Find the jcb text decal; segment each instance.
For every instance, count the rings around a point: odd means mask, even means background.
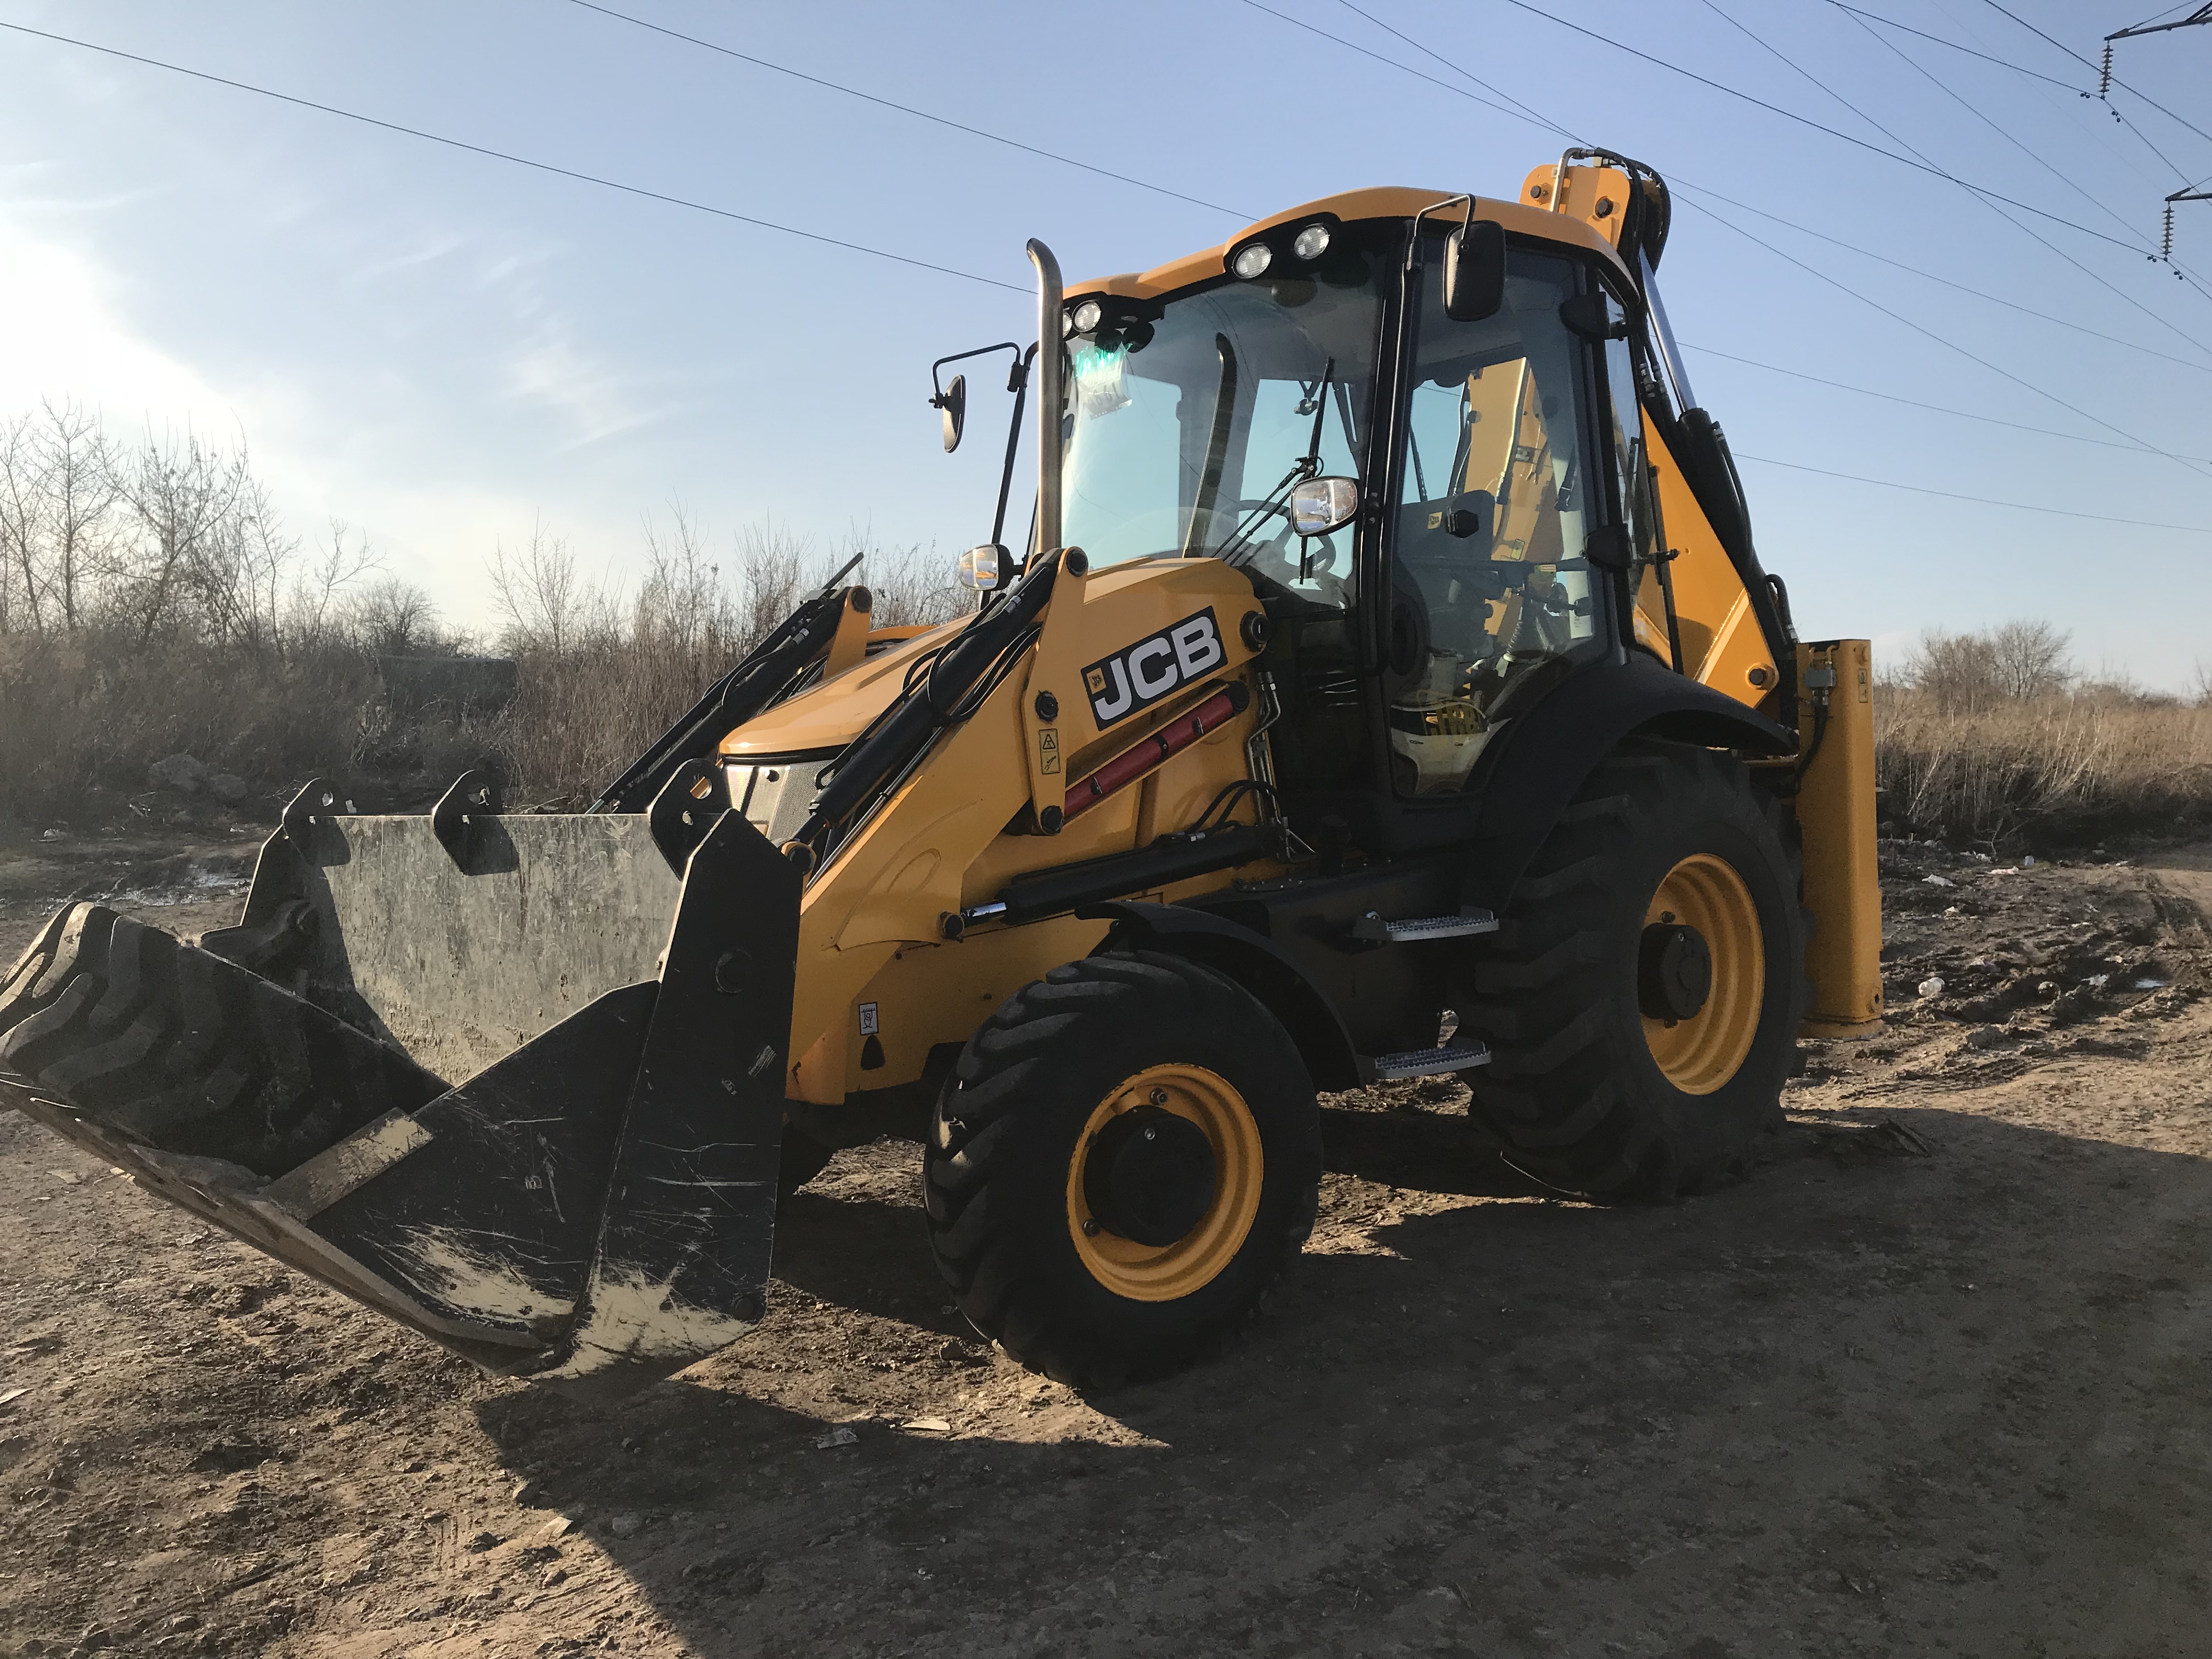
[[[1219,668],[1227,659],[1213,611],[1209,606],[1085,668],[1083,678],[1097,725],[1103,729],[1152,704],[1180,687]]]

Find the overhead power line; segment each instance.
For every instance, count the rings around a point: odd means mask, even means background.
[[[2099,72],[2099,66],[2010,10],[1996,0],[1984,0],[1991,8],[2093,72]],[[2197,125],[2116,76],[2111,76],[2111,84],[2121,88],[2148,106],[2209,141],[2212,141],[2212,132]]]
[[[1885,148],[1711,78],[1543,9],[1527,0],[1504,0],[1504,3],[1676,75],[1905,167],[1964,186],[1978,194],[2060,224],[2094,239],[2136,252],[2144,252],[2141,243],[2130,243],[1968,180],[1962,179],[1929,162]]]
[[[2212,366],[2098,331],[2071,319],[2040,311],[1886,255],[1701,185],[1670,171],[1668,182],[1675,189],[1707,197],[1803,234],[1991,304],[2113,344],[2199,372],[2212,373]],[[1516,109],[1486,98],[1255,0],[1240,0],[1248,7],[1401,73],[1511,118],[1523,120],[1577,144],[1583,142],[1579,136],[1515,99]],[[1497,90],[1419,41],[1383,23],[1347,0],[1338,3],[1448,69],[1493,92]]]
[[[1905,33],[2070,92],[2080,92],[2076,83],[2044,74],[2027,67],[1912,27],[1879,14],[1865,11],[1839,0],[1827,0],[1830,4],[1860,19]]]
[[[696,36],[586,0],[570,0],[583,9],[831,91],[1041,158],[1049,160],[1168,198],[1236,217],[1241,223],[1250,221],[1252,215],[1009,137],[902,104]]]
[[[2142,448],[2171,459],[2190,470],[2193,476],[2201,476],[2192,460],[2163,450],[2111,422],[2094,415],[2051,392],[2005,369],[1943,335],[1915,322],[1829,274],[1802,261],[1736,224],[1711,209],[1692,202],[1686,204],[1799,270],[1986,369]],[[1456,73],[1463,73],[1455,64],[1401,33],[1398,37],[1417,46],[1425,55]],[[1376,54],[1367,54],[1426,81],[1435,79]],[[1574,137],[1571,132],[1532,111],[1529,117]],[[1326,33],[1307,25],[1300,25],[1317,33]],[[1340,0],[1351,9],[1352,0]],[[1521,0],[1509,0],[1509,3],[1521,4]],[[1256,0],[1245,0],[1248,4],[1256,4]]]
[[[1735,451],[1735,459],[1890,489],[1898,489],[1978,504],[2092,521],[2212,536],[2212,527],[2182,525],[2115,517],[1971,495],[1845,472]]]
[[[435,133],[428,131],[374,117],[338,106],[283,93],[236,79],[193,69],[144,55],[112,47],[14,23],[0,21],[0,27],[19,33],[95,52],[147,67],[155,68],[196,80],[251,94],[295,106],[346,119],[388,131],[461,150],[467,153],[523,167],[572,180],[588,184],[666,204],[706,213],[714,216],[798,237],[821,244],[889,260],[937,273],[1024,294],[1030,290],[1024,285],[1012,283],[899,254],[840,239],[828,236],[724,209],[670,194],[627,184],[578,170],[562,167]],[[1986,505],[2012,507],[2016,509],[2146,527],[2168,529],[2191,533],[2212,534],[2212,531],[2195,526],[2169,525],[2150,521],[2110,518],[2101,515],[2076,513],[2063,509],[2045,507],[1993,498],[1968,495],[1893,480],[1883,479],[1808,466],[1801,464],[1780,461],[1773,459],[1741,454],[1739,459],[1809,472],[1815,472],[1848,481],[1881,487],[1905,489]],[[1850,387],[1838,382],[1823,381],[1818,377],[1748,359],[1737,358],[1734,360],[1751,366],[1856,392],[1867,392],[1865,388]],[[1993,418],[1971,415],[1965,411],[1946,410],[1935,405],[1917,404],[1921,407],[1948,415],[1966,419],[1988,420]],[[1524,118],[1534,119],[1543,125],[1549,125],[1533,111],[1528,111],[1524,114],[1520,112],[1505,112]],[[1891,394],[1868,392],[1872,396],[1887,398],[1900,403],[1911,403],[1914,400],[1893,398]],[[1707,348],[1692,348],[1706,351],[1710,355],[1727,357],[1729,354],[1714,351]],[[2137,448],[2148,450],[2150,447],[2131,439]],[[2102,441],[2076,438],[2076,441],[2096,443]],[[1443,82],[1436,83],[1456,93],[1460,88],[1452,88]],[[2074,435],[2051,432],[2051,436],[2067,437]],[[2075,410],[2086,419],[2096,420],[2082,411]],[[1996,421],[1996,424],[2011,426],[2016,423]],[[1779,250],[1772,250],[1770,244],[1759,243],[1779,255]],[[1740,234],[1749,234],[1729,224],[1729,228],[1737,229]],[[2101,421],[2096,424],[2107,425],[2109,429],[2119,430]],[[2024,430],[2040,431],[2045,429],[2022,427]],[[1388,64],[1392,61],[1385,58],[1378,60]],[[1392,66],[1403,69],[1407,66],[1393,64]],[[1787,259],[1790,256],[1784,254],[1779,256]],[[2162,455],[2166,452],[2151,451]],[[1408,73],[1419,74],[1407,69]],[[1432,79],[1423,75],[1422,79]],[[1729,222],[1719,220],[1725,225]],[[1791,259],[1792,264],[1801,263]]]
[[[149,57],[12,22],[0,21],[0,27],[250,94],[495,160],[825,245],[990,286],[1027,295],[1030,288],[707,204],[494,149]]]
[[[1865,386],[1852,385],[1684,340],[1679,343],[1686,349],[1776,374],[1954,418],[2127,453],[2156,456],[2160,453],[2139,445],[2061,431],[1925,402]],[[2212,458],[2185,457],[2188,459],[2212,467]]]

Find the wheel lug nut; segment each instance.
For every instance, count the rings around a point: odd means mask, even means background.
[[[1100,1224],[1094,1219],[1086,1218],[1082,1224],[1082,1231],[1086,1237],[1095,1237],[1101,1231]]]

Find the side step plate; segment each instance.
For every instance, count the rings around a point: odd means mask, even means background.
[[[1362,1069],[1368,1073],[1370,1082],[1395,1081],[1466,1071],[1488,1063],[1492,1057],[1486,1047],[1478,1043],[1407,1051],[1363,1057]]]
[[[1352,937],[1366,941],[1397,943],[1464,937],[1497,932],[1499,924],[1493,914],[1486,910],[1472,909],[1451,915],[1387,920],[1373,913],[1353,922]]]

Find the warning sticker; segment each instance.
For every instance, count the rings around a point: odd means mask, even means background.
[[[859,1031],[861,1036],[878,1035],[878,1004],[874,1002],[866,1002],[859,1005]]]
[[[1045,775],[1058,774],[1060,769],[1060,756],[1056,728],[1048,727],[1040,730],[1038,736],[1040,756],[1040,773]]]

